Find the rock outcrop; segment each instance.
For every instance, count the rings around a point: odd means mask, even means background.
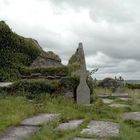
[[[40,54],[37,58],[38,59],[35,59],[31,65],[32,68],[44,68],[53,67],[57,67],[62,66],[61,60],[58,55],[57,55],[54,53],[50,51],[48,52],[44,52]]]

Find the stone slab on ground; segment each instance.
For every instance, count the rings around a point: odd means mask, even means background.
[[[8,128],[4,134],[2,134],[4,135],[0,137],[0,140],[22,140],[31,136],[39,130],[39,127],[35,126],[18,126],[16,127],[12,127]]]
[[[0,82],[0,87],[8,87],[14,83],[11,82]]]
[[[113,104],[108,105],[111,107],[118,108],[130,108],[132,106],[124,104],[115,103]]]
[[[85,138],[81,138],[77,137],[72,140],[97,140],[97,139]]]
[[[117,136],[119,135],[119,124],[111,122],[99,121],[92,121],[88,124],[87,128],[83,129],[81,132],[81,134],[94,135],[101,137]]]
[[[137,102],[140,106],[140,99],[137,99]]]
[[[102,99],[102,102],[105,104],[109,104],[113,102],[115,100],[107,99]]]
[[[124,113],[123,115],[123,119],[128,120],[133,120],[140,121],[140,112],[127,112],[129,113]]]
[[[98,97],[102,98],[106,98],[111,96],[111,95],[104,93],[97,95]]]
[[[115,97],[125,98],[129,98],[130,97],[128,93],[113,93],[112,96]]]
[[[55,119],[60,115],[58,114],[39,114],[39,115],[29,118],[26,119],[21,122],[21,125],[30,126],[36,126],[41,125],[45,123],[47,123]]]
[[[125,101],[131,100],[131,98],[119,98],[120,100]]]
[[[56,129],[61,130],[68,130],[75,129],[80,126],[83,122],[83,120],[71,120],[71,121],[64,123],[60,124]]]

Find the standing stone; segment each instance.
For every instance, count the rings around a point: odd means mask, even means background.
[[[80,71],[79,69],[80,75],[80,81],[79,85],[77,89],[77,98],[76,96],[77,100],[77,103],[82,104],[90,104],[90,90],[87,84],[86,79],[87,81],[87,75],[88,77],[86,67],[85,56],[82,43],[79,43],[79,48],[78,46],[77,53],[78,51],[80,58],[79,56],[80,66]]]

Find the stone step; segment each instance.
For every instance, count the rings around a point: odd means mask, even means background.
[[[83,122],[83,120],[73,120],[66,122],[59,125],[56,129],[59,130],[68,130],[75,129],[80,126]]]
[[[87,128],[83,129],[81,132],[81,134],[91,135],[95,135],[101,137],[117,136],[119,135],[119,124],[113,122],[99,121],[92,121],[88,124]]]

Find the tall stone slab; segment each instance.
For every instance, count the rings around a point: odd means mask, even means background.
[[[79,43],[79,46],[77,50],[79,56],[80,66],[79,75],[80,73],[80,81],[79,85],[77,89],[77,98],[76,96],[77,100],[77,103],[82,104],[90,104],[90,90],[87,84],[87,75],[88,77],[87,72],[85,58],[85,56],[82,43]]]

